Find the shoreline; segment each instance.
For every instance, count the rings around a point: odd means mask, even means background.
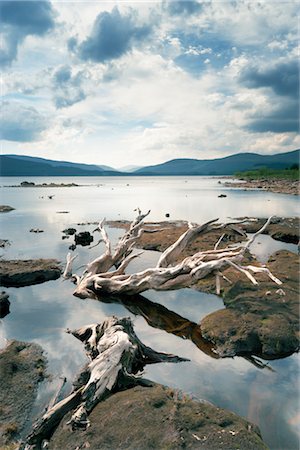
[[[295,180],[275,179],[263,179],[253,180],[255,179],[244,180],[239,178],[235,178],[237,181],[232,182],[226,181],[222,183],[224,187],[237,188],[244,188],[244,190],[258,190],[291,195],[300,195],[300,180],[293,181]]]

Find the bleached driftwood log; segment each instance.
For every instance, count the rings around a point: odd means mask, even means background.
[[[223,270],[230,266],[242,273],[253,283],[257,285],[257,281],[252,273],[263,272],[276,283],[280,286],[281,282],[265,267],[258,267],[250,265],[243,267],[241,264],[246,252],[257,236],[269,225],[271,218],[266,222],[262,228],[243,244],[230,245],[222,249],[218,248],[223,236],[218,241],[212,250],[200,251],[177,262],[180,255],[184,249],[200,235],[217,230],[221,233],[227,229],[245,236],[245,232],[237,227],[240,222],[220,224],[216,218],[202,225],[190,224],[188,230],[172,245],[162,254],[156,267],[132,274],[125,274],[125,269],[131,260],[140,254],[131,254],[134,244],[139,238],[143,231],[143,219],[150,213],[143,214],[139,211],[139,215],[121,239],[113,254],[109,239],[105,230],[103,220],[98,226],[106,246],[106,252],[87,265],[86,269],[81,277],[73,275],[77,285],[74,295],[81,298],[93,298],[109,294],[126,295],[139,294],[149,289],[160,290],[169,290],[192,286],[202,279],[212,274],[216,276],[216,292],[220,293],[222,279],[229,281],[223,274]],[[114,266],[118,268],[113,271],[108,271]],[[70,274],[70,263],[69,263],[67,274]]]
[[[21,448],[28,449],[41,449],[44,440],[49,440],[59,422],[70,410],[75,410],[68,424],[74,429],[89,427],[88,415],[96,404],[114,392],[143,383],[143,379],[139,375],[145,365],[162,362],[179,362],[188,360],[171,354],[158,352],[144,345],[135,334],[131,320],[127,318],[108,317],[102,324],[94,324],[72,331],[66,331],[84,343],[86,353],[90,361],[74,382],[74,390],[69,396],[49,409],[37,423]]]

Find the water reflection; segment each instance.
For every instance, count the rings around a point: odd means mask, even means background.
[[[113,296],[97,299],[102,302],[122,304],[127,310],[133,314],[142,316],[151,327],[157,328],[185,339],[189,339],[203,352],[213,358],[218,359],[219,357],[215,352],[212,344],[203,339],[200,326],[197,324],[184,318],[178,314],[157,303],[152,302],[141,295],[137,295],[133,296]]]
[[[56,389],[59,376],[66,376],[70,382],[86,360],[81,343],[65,332],[66,328],[74,329],[91,323],[100,322],[110,315],[130,316],[134,322],[135,331],[142,342],[158,351],[173,353],[191,360],[183,365],[160,364],[155,367],[148,366],[145,374],[149,379],[178,388],[236,412],[259,425],[264,439],[272,449],[299,449],[297,414],[299,404],[298,369],[297,355],[268,363],[275,372],[259,369],[243,358],[215,359],[210,348],[205,347],[197,324],[206,315],[224,306],[221,298],[187,289],[168,292],[146,291],[143,301],[107,303],[90,300],[80,300],[72,296],[74,286],[70,283],[57,280],[40,285],[22,288],[9,288],[11,313],[0,321],[1,346],[5,345],[5,339],[15,339],[38,342],[46,351],[54,382],[43,386],[39,394],[40,406],[45,405]],[[76,223],[103,219],[133,219],[136,206],[151,208],[150,220],[165,220],[165,213],[170,213],[170,219],[191,220],[199,223],[214,217],[216,210],[222,221],[229,216],[243,215],[263,217],[270,215],[294,216],[298,214],[298,201],[296,197],[261,192],[226,189],[218,184],[218,178],[192,177],[164,178],[129,178],[74,179],[70,181],[94,186],[52,189],[0,188],[1,203],[13,206],[16,210],[0,216],[2,237],[11,241],[12,245],[1,252],[7,258],[27,258],[52,257],[64,261],[73,237],[63,241],[61,230],[71,226],[81,231],[85,230],[92,231],[92,226],[79,227]],[[141,258],[132,262],[129,270],[136,271],[155,264],[160,254],[153,252],[146,252]],[[77,247],[78,266],[84,264],[101,253],[105,247],[101,245],[92,249]],[[274,243],[268,236],[261,236],[257,251],[261,256],[266,254]],[[108,229],[109,235],[115,243],[123,230]],[[29,233],[30,228],[42,228],[45,232],[40,234]],[[53,200],[39,199],[39,196],[55,194]],[[22,179],[14,180],[7,178],[5,184],[21,183]],[[222,199],[217,196],[226,190],[227,197]],[[39,179],[39,183],[53,181],[49,179]],[[69,178],[64,180],[59,177],[58,182],[70,182]],[[56,214],[63,210],[71,212],[67,214]]]

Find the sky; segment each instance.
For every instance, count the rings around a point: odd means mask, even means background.
[[[297,17],[299,13],[297,2],[275,1],[156,1],[149,2],[105,1],[8,1],[0,0],[1,32],[0,62],[1,66],[1,153],[35,156],[45,158],[111,166],[117,168],[129,165],[141,166],[159,163],[176,158],[209,159],[242,152],[269,154],[291,151],[300,147],[299,126],[299,82]]]

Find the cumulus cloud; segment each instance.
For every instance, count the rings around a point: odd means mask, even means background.
[[[245,87],[252,88],[269,87],[278,95],[283,96],[298,97],[299,93],[299,69],[297,61],[292,60],[292,61],[281,62],[271,66],[265,67],[253,66],[247,67],[240,73],[240,81]]]
[[[134,44],[139,45],[149,35],[151,28],[150,24],[144,25],[139,25],[137,15],[135,11],[131,9],[128,13],[121,14],[118,8],[115,6],[111,12],[104,11],[98,15],[94,23],[92,31],[89,37],[80,44],[76,46],[74,39],[69,41],[69,48],[76,49],[79,57],[83,60],[87,60],[102,63],[119,58],[131,50]]]
[[[21,142],[31,142],[40,140],[42,132],[47,129],[47,122],[44,116],[39,113],[34,107],[25,106],[16,102],[13,103],[5,102],[1,106],[1,116],[0,137],[2,140]]]
[[[67,107],[79,102],[86,98],[86,93],[83,86],[82,86],[87,76],[86,72],[84,70],[80,70],[74,74],[72,73],[72,69],[69,65],[65,65],[60,67],[54,72],[53,79],[54,97],[54,101],[55,105],[58,109]]]
[[[250,120],[246,127],[248,129],[253,132],[263,133],[264,132],[282,133],[285,132],[297,132],[299,129],[299,109],[298,102],[294,100],[288,100],[279,106],[275,107],[275,108],[264,113],[262,113],[258,110],[254,118]]]
[[[4,66],[11,64],[12,61],[16,59],[19,45],[21,44],[28,35],[42,36],[55,27],[54,19],[55,15],[51,3],[47,1],[26,1],[0,1],[0,14],[2,27],[1,34],[1,38],[3,45],[0,51],[0,64]]]
[[[202,9],[202,4],[196,1],[190,0],[184,1],[170,0],[172,1],[165,2],[164,5],[165,9],[167,10],[170,15],[189,15],[199,13]]]

